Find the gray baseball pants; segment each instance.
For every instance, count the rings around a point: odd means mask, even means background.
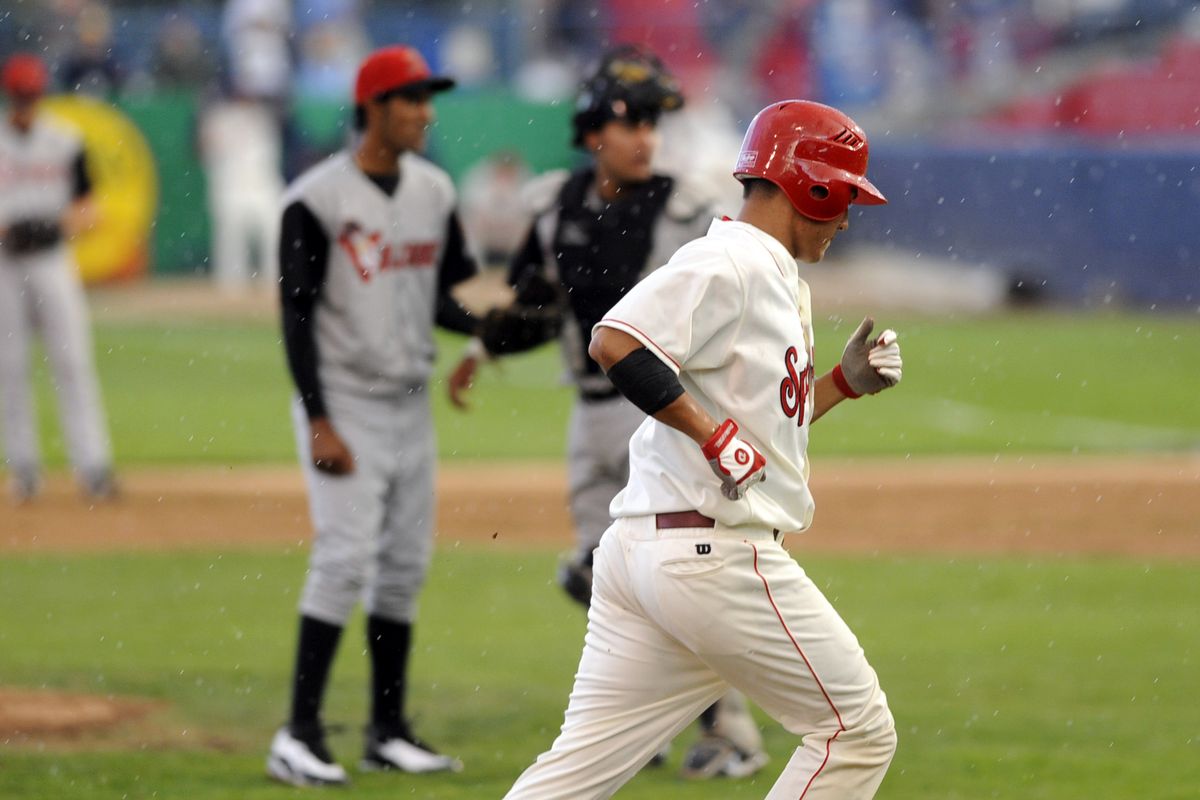
[[[356,469],[351,475],[336,476],[321,472],[312,467],[308,421],[300,398],[294,398],[292,408],[299,458],[306,479],[314,534],[308,575],[300,600],[300,613],[336,625],[344,625],[359,598],[369,614],[400,622],[412,622],[416,616],[418,595],[424,583],[432,554],[435,483],[435,441],[429,403],[424,387],[415,387],[410,394],[389,398],[367,398],[330,393],[325,399],[332,425],[354,455]]]
[[[41,339],[58,400],[60,418],[70,461],[81,477],[105,472],[111,466],[111,450],[93,357],[89,318],[84,293],[66,246],[14,259],[0,255],[0,402],[3,406],[3,431],[7,464],[14,471],[36,472],[41,464],[36,414],[31,381],[34,335]]]

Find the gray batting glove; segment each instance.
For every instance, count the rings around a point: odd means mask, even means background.
[[[851,397],[877,393],[900,382],[902,363],[895,331],[885,330],[877,339],[871,336],[874,324],[873,318],[866,317],[851,336],[847,343],[834,377],[840,388]]]

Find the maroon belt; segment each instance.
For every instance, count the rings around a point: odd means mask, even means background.
[[[714,528],[716,523],[714,519],[707,517],[695,510],[665,513],[656,514],[656,529],[700,528]],[[778,540],[781,532],[777,529],[773,529],[773,537]]]
[[[701,528],[715,528],[715,519],[705,516],[696,510],[665,513],[656,514],[656,529]]]

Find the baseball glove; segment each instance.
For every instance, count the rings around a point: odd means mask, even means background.
[[[522,352],[533,348],[556,337],[561,330],[562,316],[556,307],[545,307],[514,305],[507,308],[495,308],[489,311],[484,318],[479,334],[488,352],[497,355]]]

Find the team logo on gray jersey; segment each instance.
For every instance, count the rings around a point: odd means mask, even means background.
[[[435,266],[439,245],[438,241],[413,241],[398,243],[384,242],[382,232],[367,232],[357,223],[352,221],[345,223],[337,241],[364,282],[369,282],[372,277],[386,270],[431,268]]]

